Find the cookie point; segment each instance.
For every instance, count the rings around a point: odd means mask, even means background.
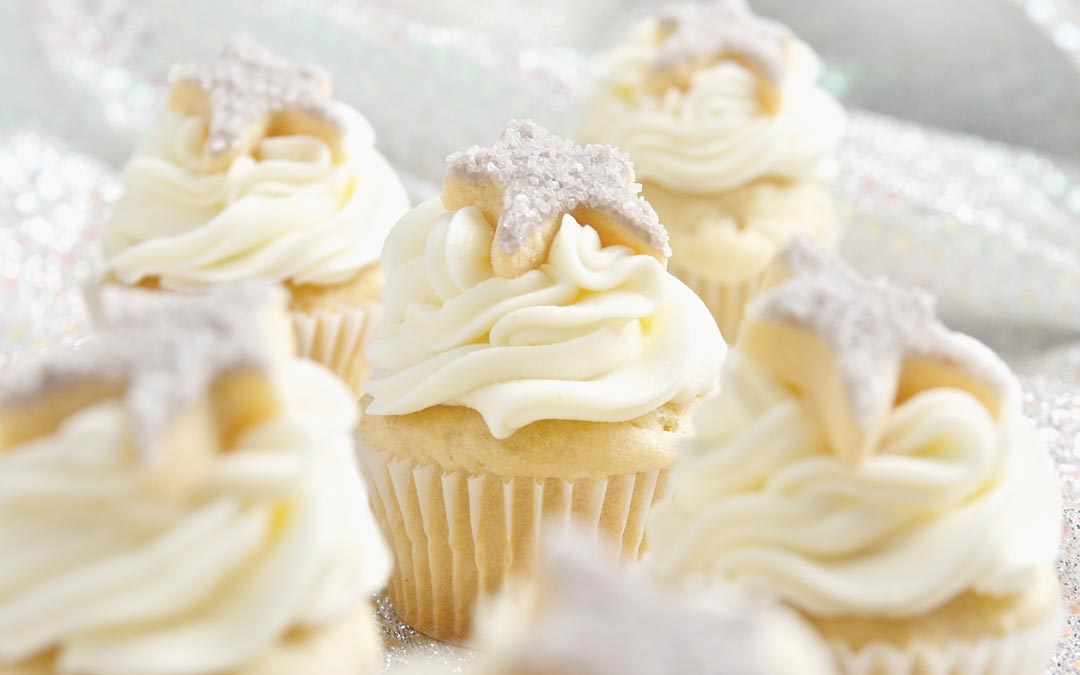
[[[345,121],[335,101],[330,98],[331,80],[325,72],[313,66],[294,64],[279,58],[247,36],[240,34],[229,38],[216,60],[205,64],[176,64],[170,72],[171,87],[169,106],[182,114],[205,116],[209,130],[206,145],[208,163],[212,168],[222,161],[249,150],[267,133],[302,133],[319,136],[337,153],[345,130]]]
[[[78,349],[52,351],[34,366],[16,375],[0,397],[0,442],[6,447],[52,432],[68,416],[107,397],[121,400],[131,419],[133,440],[146,465],[156,465],[161,444],[168,445],[168,431],[179,417],[197,409],[216,416],[217,422],[191,426],[227,435],[243,426],[238,420],[257,421],[275,409],[269,373],[283,353],[291,353],[291,332],[281,290],[252,284],[200,296],[184,296],[148,290],[111,287],[103,290],[100,330]],[[231,388],[232,377],[246,373],[244,405],[232,407],[234,415],[221,406],[202,406],[199,402]],[[205,437],[191,447],[215,447],[218,441]],[[258,379],[262,387],[250,385]]]
[[[790,64],[789,46],[795,37],[786,26],[757,15],[743,2],[732,0],[716,0],[709,3],[689,3],[665,8],[656,17],[656,33],[659,46],[650,68],[649,88],[660,94],[671,87],[687,89],[695,72],[721,61],[734,61],[754,73],[758,80],[758,98],[762,111],[768,115],[776,115],[781,106],[783,85],[788,75]]]
[[[567,214],[596,229],[605,245],[626,245],[638,252],[665,258],[670,254],[667,234],[653,209],[639,195],[629,157],[611,146],[597,145],[580,146],[570,140],[559,137],[531,120],[513,119],[506,125],[498,143],[490,147],[476,146],[448,157],[448,174],[443,193],[443,202],[449,208],[477,205],[496,226],[493,265],[507,275],[515,275],[533,268],[544,261],[561,216]]]
[[[934,317],[934,301],[926,293],[898,288],[883,280],[867,280],[833,254],[805,240],[795,240],[780,253],[766,276],[766,291],[751,303],[737,343],[742,350],[804,399],[818,418],[835,453],[854,462],[873,451],[887,416],[895,406],[927,389],[956,388],[974,396],[993,417],[999,417],[1013,387],[1007,368],[996,355],[973,339],[948,330]]]

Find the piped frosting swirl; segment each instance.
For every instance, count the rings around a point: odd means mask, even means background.
[[[50,428],[12,443],[4,442],[4,427],[11,421],[0,415],[0,543],[6,558],[0,569],[0,669],[47,662],[53,671],[91,675],[200,675],[245,672],[296,629],[310,635],[366,616],[368,596],[385,582],[391,560],[368,510],[351,439],[358,415],[352,393],[325,368],[254,336],[267,327],[254,313],[266,297],[261,290],[239,289],[200,299],[126,290],[110,301],[103,330],[91,344],[37,370],[0,407],[1,414],[34,398],[60,419]],[[163,408],[167,425],[183,461],[171,466],[170,479],[186,476],[183,491],[162,491],[152,479],[158,467],[132,451],[132,440],[159,429],[143,420],[149,405]],[[234,365],[258,364],[259,387],[270,387],[276,406],[265,411],[243,391],[210,403],[215,382],[227,378]],[[103,390],[62,412],[49,405],[68,394],[73,385],[96,380],[122,380],[128,391]],[[378,655],[342,649],[344,672],[372,672]],[[247,420],[234,437],[220,440],[222,407]],[[279,326],[290,336],[286,314],[278,302]]]
[[[844,133],[845,115],[838,103],[817,84],[821,66],[811,49],[784,29],[730,3],[722,2],[706,7],[679,7],[645,22],[609,55],[607,70],[586,108],[581,136],[583,141],[613,144],[630,155],[642,183],[657,183],[673,191],[704,195],[728,191],[760,179],[791,180],[821,180],[832,172],[828,159]],[[736,14],[735,24],[757,26],[734,40],[730,24],[710,22],[709,13]]]

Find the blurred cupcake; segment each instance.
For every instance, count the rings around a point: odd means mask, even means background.
[[[268,287],[227,288],[202,297],[132,291],[110,303],[110,324],[75,351],[58,352],[8,381],[0,400],[0,541],[5,555],[0,575],[0,673],[43,675],[273,675],[302,672],[317,675],[376,673],[381,669],[380,644],[368,596],[382,586],[389,572],[389,555],[368,510],[352,446],[357,407],[349,390],[323,366],[291,355],[291,331],[281,292]]]
[[[802,612],[830,643],[845,673],[875,675],[1043,674],[1060,632],[1060,591],[1053,566],[1060,540],[1060,496],[1050,459],[1019,409],[1018,385],[1003,363],[985,346],[938,323],[928,298],[858,277],[838,260],[801,240],[782,252],[766,284],[771,287],[750,306],[735,349],[725,364],[719,396],[704,403],[695,419],[695,437],[681,447],[680,464],[673,476],[674,500],[657,510],[648,530],[655,544],[654,568],[660,576],[692,585],[724,577],[769,591]]]
[[[508,573],[528,573],[535,565],[543,520],[582,521],[596,539],[608,539],[628,561],[640,554],[645,516],[662,496],[682,425],[694,402],[714,385],[726,348],[706,308],[688,288],[664,271],[667,237],[651,208],[635,194],[632,168],[626,156],[604,146],[579,147],[529,122],[510,122],[498,144],[451,155],[443,195],[414,209],[394,228],[383,252],[385,321],[368,351],[374,375],[367,383],[359,435],[377,513],[396,553],[397,569],[389,590],[399,615],[415,629],[444,640],[467,638],[477,598],[500,589]]]
[[[646,22],[610,55],[610,71],[587,106],[581,137],[586,141],[613,144],[631,155],[646,198],[653,205],[671,236],[671,272],[692,287],[708,305],[728,342],[734,339],[747,301],[756,293],[764,270],[777,250],[799,233],[829,246],[838,235],[832,196],[823,182],[833,170],[830,158],[843,133],[846,118],[839,104],[817,85],[820,64],[812,51],[785,27],[754,15],[741,0],[673,5]]]
[[[477,671],[486,675],[724,675],[833,675],[837,672],[827,646],[808,625],[789,609],[720,586],[691,597],[659,588],[638,569],[625,573],[587,550],[587,543],[567,536],[546,549],[538,583],[512,585],[480,614],[477,649],[486,655]]]
[[[292,293],[290,307],[301,353],[328,365],[357,392],[368,368],[362,352],[381,313],[376,301],[382,282],[378,255],[390,226],[409,208],[402,182],[374,147],[374,131],[360,114],[330,96],[330,76],[317,68],[286,63],[244,37],[233,38],[216,61],[206,65],[180,65],[174,68],[169,103],[149,141],[130,161],[124,170],[125,192],[106,228],[106,260],[111,282],[180,291],[194,291],[253,278],[281,284]]]

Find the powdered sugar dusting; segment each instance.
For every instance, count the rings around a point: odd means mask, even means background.
[[[792,277],[753,301],[748,309],[748,316],[796,324],[817,333],[831,346],[847,387],[857,419],[868,424],[882,398],[890,396],[892,384],[883,363],[900,361],[909,356],[924,357],[959,369],[1003,395],[1014,387],[1014,379],[1005,364],[990,350],[972,338],[950,331],[936,319],[933,299],[925,293],[898,288],[881,279],[868,280],[858,275],[835,255],[800,236],[779,254],[779,261]]]
[[[227,155],[235,151],[253,127],[266,123],[271,116],[282,111],[297,111],[328,125],[339,133],[344,133],[345,123],[336,102],[330,98],[331,82],[329,75],[321,69],[307,65],[297,65],[281,60],[246,36],[236,36],[229,41],[216,61],[208,64],[178,64],[171,70],[170,81],[193,84],[208,94],[211,108],[207,143],[211,156]]]
[[[787,46],[794,38],[792,32],[781,24],[755,15],[743,0],[719,0],[711,3],[688,3],[662,9],[657,18],[660,29],[668,35],[659,48],[652,67],[655,73],[670,72],[726,54],[737,54],[753,65],[760,74],[776,86],[785,80],[788,70]]]
[[[533,232],[559,216],[580,207],[592,209],[609,217],[630,230],[651,248],[670,257],[668,235],[651,206],[639,195],[642,187],[634,182],[633,168],[628,155],[610,146],[600,145],[579,146],[572,141],[558,137],[532,121],[514,119],[506,127],[498,143],[490,148],[474,147],[450,156],[447,161],[449,176],[468,184],[497,186],[504,191],[503,210],[499,217],[496,238],[505,253],[512,254],[520,250]]]
[[[174,416],[199,399],[219,376],[241,368],[269,369],[271,356],[261,315],[274,303],[284,303],[282,291],[272,287],[252,284],[222,289],[202,296],[183,296],[135,289],[116,292],[105,315],[105,325],[78,348],[47,353],[36,365],[14,375],[0,394],[0,406],[10,406],[63,392],[74,386],[95,383],[117,384],[124,387],[124,402],[131,416],[136,444],[146,461],[151,462],[155,445]]]

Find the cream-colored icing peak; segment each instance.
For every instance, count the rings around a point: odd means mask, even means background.
[[[310,361],[294,359],[281,372],[282,410],[277,416],[245,433],[227,454],[219,455],[205,482],[185,498],[170,498],[145,488],[145,465],[130,448],[131,420],[120,400],[107,400],[76,413],[51,434],[6,450],[0,457],[0,637],[0,667],[48,653],[55,655],[57,672],[85,675],[197,675],[237,672],[297,628],[319,628],[351,617],[384,582],[389,571],[389,554],[371,518],[353,452],[352,430],[357,417],[352,395],[331,373]]]
[[[846,118],[840,105],[816,83],[820,70],[817,58],[806,45],[798,41],[791,43],[789,72],[779,92],[780,101],[775,112],[761,108],[758,74],[734,60],[723,60],[692,73],[687,88],[671,87],[658,94],[647,84],[659,49],[656,21],[648,21],[610,55],[609,72],[586,107],[582,136],[584,141],[615,145],[630,155],[639,179],[691,194],[709,194],[731,190],[761,178],[794,179],[819,178],[827,168],[826,161],[842,136]]]
[[[545,264],[512,279],[495,276],[490,257],[493,228],[476,207],[446,212],[437,198],[416,208],[391,232],[381,261],[387,277],[382,299],[387,311],[381,331],[367,351],[376,373],[364,388],[374,398],[366,411],[379,415],[406,414],[440,404],[468,406],[481,413],[494,436],[501,438],[538,419],[568,419],[603,422],[629,421],[672,401],[684,403],[712,387],[727,348],[705,306],[687,287],[666,272],[656,259],[620,246],[602,247],[595,231],[564,215]]]
[[[203,152],[207,131],[205,118],[165,113],[154,136],[124,168],[125,192],[106,228],[106,258],[109,272],[122,283],[134,284],[149,278],[158,279],[164,288],[188,290],[253,278],[276,282],[327,285],[348,281],[363,267],[377,260],[387,232],[409,206],[403,186],[387,162],[374,148],[374,135],[368,123],[354,110],[344,112],[349,129],[342,143],[343,155],[340,160],[322,138],[307,135],[271,136],[258,141],[252,152],[238,156],[220,170],[204,171]]]
[[[876,452],[855,466],[831,454],[818,424],[799,399],[737,350],[727,360],[721,380],[721,395],[704,403],[695,417],[696,436],[681,449],[681,460],[673,475],[673,500],[656,511],[649,527],[655,569],[663,576],[690,582],[722,576],[767,589],[800,609],[821,617],[854,616],[909,618],[934,609],[963,593],[1008,595],[1025,591],[1039,572],[1053,565],[1060,539],[1060,496],[1049,458],[1018,410],[1010,411],[997,423],[975,397],[961,390],[942,388],[925,391],[900,404],[891,414]]]

